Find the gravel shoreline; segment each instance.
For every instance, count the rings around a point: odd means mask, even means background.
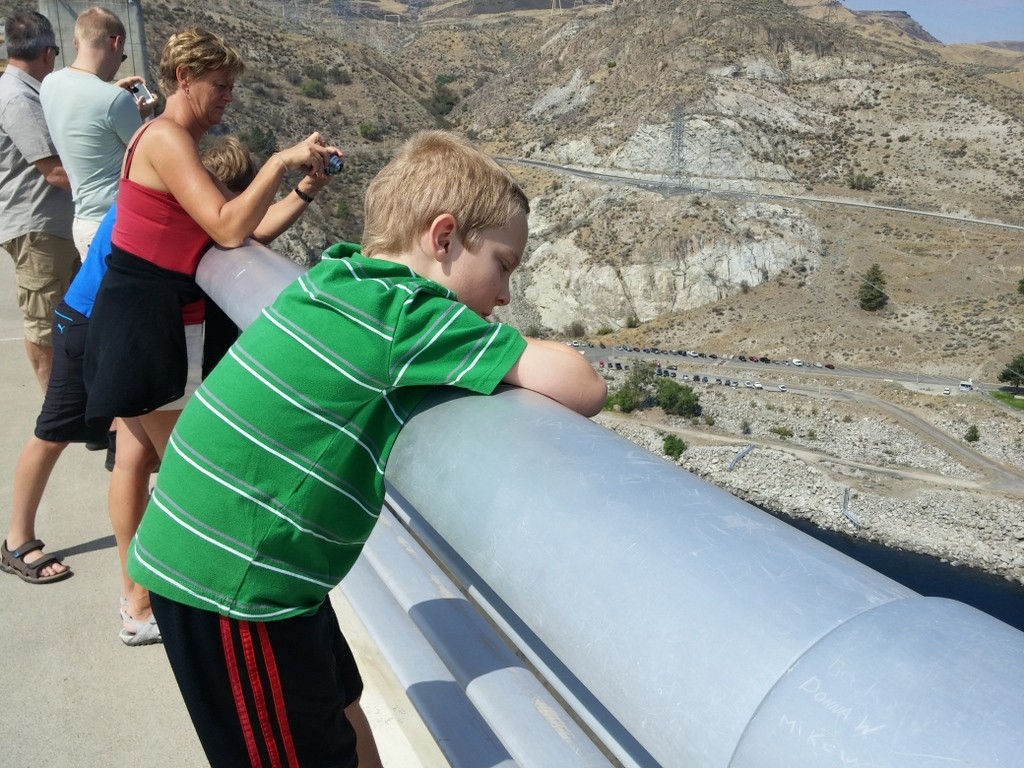
[[[834,531],[969,566],[1024,584],[1024,500],[1019,493],[1002,493],[982,488],[983,473],[898,420],[859,403],[776,392],[703,386],[697,387],[704,412],[700,419],[670,418],[657,409],[631,414],[600,414],[594,420],[643,448],[664,457],[663,439],[670,432],[678,432],[689,446],[679,459],[679,466],[751,503]],[[1024,467],[1024,452],[1017,449],[1024,435],[1024,421],[978,394],[950,400],[889,385],[869,385],[875,398],[884,386],[885,399],[960,440],[970,424],[977,424],[982,438],[968,448],[1012,467]],[[748,443],[756,446],[729,472],[729,465]],[[850,516],[844,514],[843,501],[849,488]],[[783,440],[773,429],[790,431],[793,436]]]

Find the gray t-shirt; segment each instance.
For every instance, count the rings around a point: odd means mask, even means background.
[[[67,67],[48,76],[41,87],[41,101],[50,133],[70,179],[77,218],[100,222],[116,198],[122,160],[127,146],[132,136],[142,123],[135,101],[127,90],[101,80],[92,74]]]
[[[39,232],[72,239],[73,202],[69,193],[48,183],[35,166],[35,162],[58,154],[49,134],[39,98],[40,82],[20,68],[10,64],[0,78],[0,244],[30,232]]]

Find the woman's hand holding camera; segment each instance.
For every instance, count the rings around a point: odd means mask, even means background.
[[[327,146],[323,138],[317,131],[302,141],[287,149],[279,151],[276,155],[284,165],[287,171],[301,170],[309,177],[318,178],[326,176],[325,167],[331,156],[341,157],[342,153],[335,147]]]

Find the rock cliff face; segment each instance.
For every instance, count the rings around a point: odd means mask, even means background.
[[[816,271],[836,233],[825,230],[837,220],[817,217],[795,198],[806,196],[858,197],[877,204],[1018,221],[1024,194],[1024,135],[1024,101],[973,71],[944,64],[924,33],[910,34],[909,20],[888,18],[886,28],[902,28],[906,44],[862,38],[834,25],[814,22],[773,2],[700,4],[679,8],[657,0],[645,0],[604,13],[536,25],[523,57],[471,94],[452,116],[464,130],[516,157],[602,174],[599,180],[584,181],[559,173],[532,187],[534,242],[508,317],[540,330],[564,332],[570,323],[583,323],[586,330],[623,328],[632,318],[644,322],[722,300],[770,283],[796,265],[802,273]],[[888,230],[863,213],[844,222],[847,233],[872,226],[877,237]],[[607,180],[615,175],[644,180],[658,193],[627,187]],[[912,263],[924,250],[915,244],[893,258]],[[735,197],[734,193],[790,196],[784,199]]]
[[[835,6],[829,20],[816,0],[744,0],[632,0],[612,5],[582,4],[560,13],[537,13],[535,3],[367,3],[364,17],[332,17],[327,5],[309,0],[292,3],[210,0],[201,4],[153,0],[146,3],[148,41],[154,46],[187,22],[218,29],[241,46],[252,67],[240,80],[224,129],[269,139],[262,156],[318,130],[346,151],[347,167],[277,246],[300,261],[318,254],[325,243],[360,237],[362,191],[401,140],[414,130],[441,125],[463,133],[497,156],[550,163],[548,170],[512,166],[532,199],[532,237],[526,263],[514,279],[512,307],[499,314],[525,330],[561,334],[570,326],[669,339],[698,335],[716,347],[755,341],[764,351],[800,343],[866,366],[900,356],[922,366],[961,367],[965,353],[985,352],[970,368],[998,372],[1024,341],[1024,328],[1007,297],[1021,276],[1019,237],[1003,232],[860,209],[822,206],[823,198],[1024,222],[1024,59],[1010,48],[950,51],[900,24],[873,22]],[[891,286],[891,311],[864,318],[855,300],[859,276],[880,261]],[[393,13],[404,13],[400,25],[379,21]],[[642,189],[613,176],[642,180]]]
[[[773,203],[739,202],[728,208],[710,208],[698,199],[682,211],[655,194],[622,192],[618,187],[586,200],[587,188],[567,190],[534,200],[530,228],[538,244],[527,259],[516,288],[521,300],[502,315],[516,319],[523,328],[538,322],[542,327],[561,330],[577,322],[593,333],[602,327],[619,328],[633,318],[642,322],[670,313],[694,308],[767,282],[796,263],[816,267],[821,257],[821,237],[818,228],[797,210]],[[576,204],[579,216],[591,223],[581,231],[559,232],[567,207]],[[602,236],[615,253],[597,259],[587,246]],[[628,217],[628,227],[616,225]]]

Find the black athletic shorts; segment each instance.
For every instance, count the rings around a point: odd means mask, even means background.
[[[356,768],[356,735],[343,710],[362,694],[362,680],[328,597],[314,615],[267,622],[241,621],[183,605],[151,592],[151,602],[170,664],[206,755],[213,768],[235,768],[272,766],[312,768]]]
[[[53,363],[42,408],[36,422],[35,435],[40,439],[52,442],[102,442],[106,438],[110,423],[89,425],[85,423],[86,395],[83,371],[85,342],[89,319],[62,301],[54,313],[52,328]]]

